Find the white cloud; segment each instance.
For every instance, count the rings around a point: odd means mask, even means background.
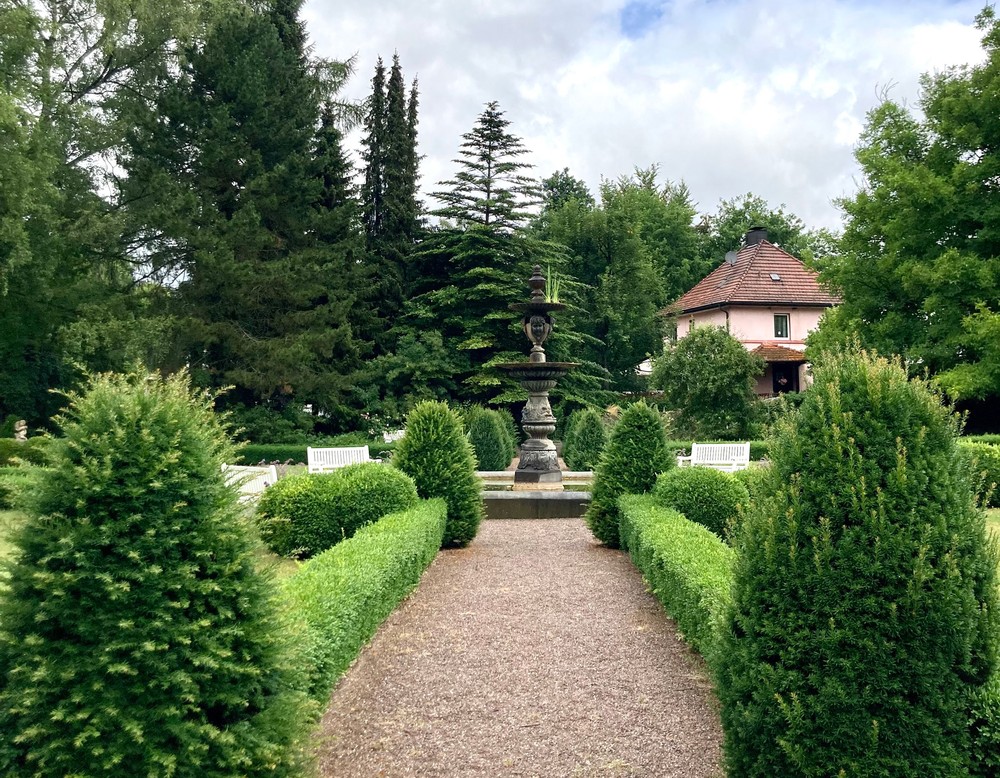
[[[920,74],[980,59],[979,33],[971,24],[982,2],[890,1],[869,4],[855,0],[815,3],[777,0],[684,0],[656,3],[644,0],[628,19],[631,38],[622,32],[621,15],[627,0],[503,0],[430,0],[417,4],[395,0],[372,0],[366,3],[307,0],[304,14],[316,53],[338,59],[357,54],[359,71],[347,90],[356,99],[366,96],[377,55],[388,61],[398,51],[406,78],[419,77],[421,105],[419,135],[424,191],[433,191],[437,181],[452,177],[461,134],[469,130],[487,101],[498,100],[515,133],[523,138],[540,177],[567,166],[595,190],[599,182],[657,162],[665,178],[685,180],[702,211],[713,211],[719,200],[754,191],[776,206],[783,203],[812,226],[839,227],[840,218],[832,199],[853,193],[858,170],[852,154],[866,114],[887,88],[892,98],[918,103]]]

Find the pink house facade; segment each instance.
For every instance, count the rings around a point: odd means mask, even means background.
[[[766,364],[765,372],[758,380],[756,390],[759,395],[769,396],[804,389],[809,381],[804,353],[806,335],[816,327],[823,312],[841,301],[820,285],[814,272],[805,267],[801,261],[767,240],[766,230],[756,228],[747,233],[744,245],[738,252],[730,252],[723,263],[665,310],[664,314],[676,318],[678,340],[697,327],[709,325],[724,326],[750,351],[762,357]]]

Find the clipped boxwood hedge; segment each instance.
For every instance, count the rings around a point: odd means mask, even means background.
[[[267,464],[280,463],[305,464],[307,460],[307,447],[339,447],[368,445],[371,458],[385,460],[390,458],[398,442],[387,443],[379,439],[370,439],[360,434],[360,436],[345,436],[332,440],[318,440],[305,444],[247,444],[239,449],[237,464],[254,465],[263,462]]]
[[[621,544],[648,582],[654,594],[678,626],[685,639],[711,663],[714,658],[725,613],[731,602],[732,570],[736,553],[717,536],[705,528],[687,519],[677,511],[657,505],[651,495],[627,495],[619,498]]]
[[[350,537],[361,527],[376,521],[384,515],[411,507],[418,501],[416,486],[411,478],[392,466],[376,463],[361,463],[342,468],[327,474],[305,474],[286,477],[269,487],[260,497],[256,515],[262,539],[276,553],[285,556],[317,554]]]
[[[750,440],[750,461],[770,459],[770,440]],[[681,455],[690,456],[691,452],[692,440],[667,440],[667,446],[668,450],[673,451]],[[734,441],[708,440],[698,440],[699,443],[725,443]]]
[[[47,437],[37,437],[18,442],[12,438],[0,438],[0,466],[8,466],[19,462],[40,465],[47,464],[49,459],[48,449],[52,443],[52,439]]]
[[[309,663],[310,693],[314,698],[325,702],[330,689],[381,624],[414,587],[442,544],[446,520],[446,504],[441,498],[421,502],[408,510],[388,515],[358,531],[354,536],[312,559],[294,576],[286,580],[284,589],[293,612],[305,622],[307,629],[301,636],[300,647],[304,661]]]

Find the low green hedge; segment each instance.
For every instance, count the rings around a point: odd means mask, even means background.
[[[309,444],[248,444],[240,448],[236,464],[253,465],[263,462],[269,464],[290,462],[304,465],[307,461],[307,446],[320,447],[340,447],[368,445],[370,456],[374,459],[390,459],[397,442],[387,443],[381,440],[370,439],[362,435],[350,435],[329,439],[318,440]]]
[[[0,438],[0,466],[7,466],[21,462],[30,464],[43,465],[48,463],[48,447],[52,444],[52,439],[47,437],[37,437],[18,442],[12,438]]]
[[[770,445],[769,440],[750,440],[750,458],[752,461],[765,459],[769,459]],[[690,456],[691,452],[692,440],[667,440],[668,449],[684,456]],[[698,440],[699,443],[730,443],[734,441],[708,440]]]
[[[417,488],[410,477],[392,466],[375,463],[360,463],[341,468],[328,474],[303,474],[285,477],[264,491],[257,504],[256,519],[262,539],[276,553],[283,556],[308,556],[317,554],[350,537],[361,527],[374,522],[386,514],[410,508],[418,502]]]
[[[731,589],[735,552],[711,531],[687,519],[677,511],[657,505],[651,495],[627,495],[619,498],[621,544],[646,579],[656,597],[676,623],[685,639],[711,663],[713,659],[720,629],[731,600]]]
[[[388,515],[358,531],[354,536],[312,559],[294,576],[287,580],[284,589],[294,616],[304,622],[306,628],[298,633],[301,660],[309,667],[308,690],[313,698],[325,702],[330,689],[382,623],[414,587],[442,544],[446,519],[446,505],[442,499],[421,502],[409,510]]]
[[[983,443],[994,445],[1000,445],[1000,434],[981,434],[977,435],[968,435],[962,436],[959,440],[960,443],[964,442]]]

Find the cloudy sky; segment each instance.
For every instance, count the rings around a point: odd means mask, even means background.
[[[378,55],[388,61],[398,51],[406,80],[418,77],[420,90],[419,137],[424,192],[455,173],[458,145],[488,101],[498,101],[514,133],[522,137],[539,178],[566,167],[595,191],[600,182],[656,163],[663,178],[686,181],[700,212],[714,212],[719,200],[752,191],[776,206],[783,204],[812,227],[840,228],[841,220],[833,199],[856,192],[859,172],[852,156],[868,110],[884,95],[918,104],[920,74],[981,60],[980,35],[973,25],[983,0],[587,0],[306,0],[303,13],[316,54],[342,60],[355,54],[358,70],[344,95],[365,98]]]

